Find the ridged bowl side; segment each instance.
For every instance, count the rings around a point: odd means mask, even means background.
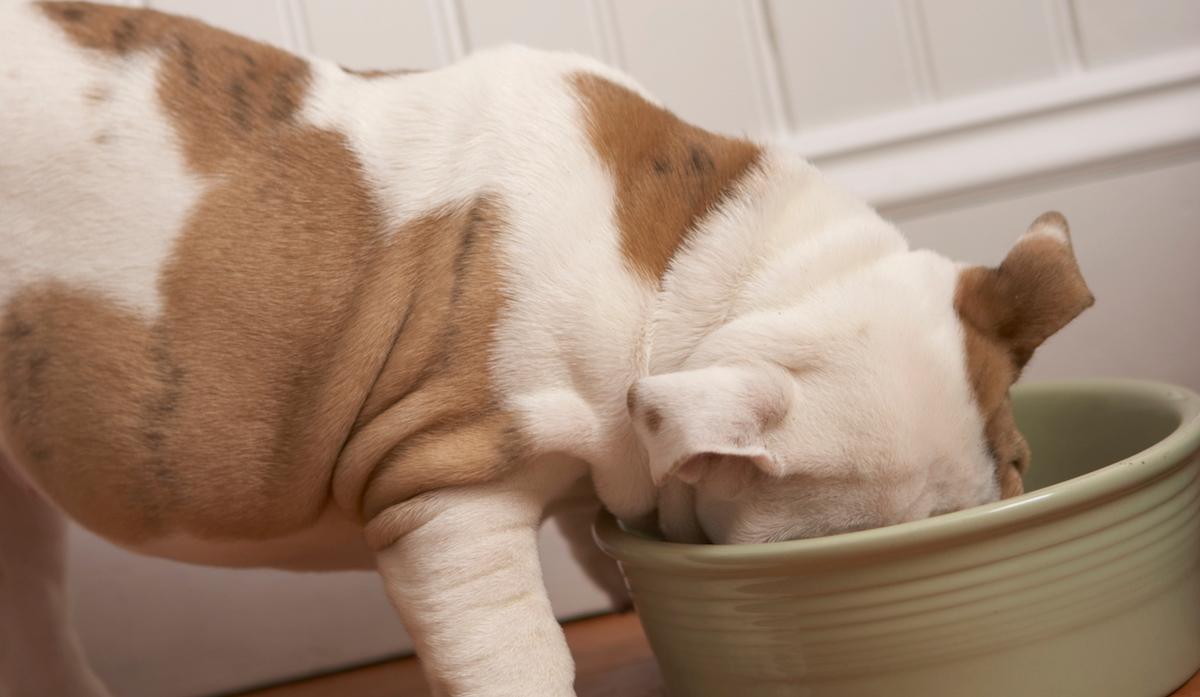
[[[620,563],[673,697],[875,696],[1013,696],[1157,697],[1167,694],[1200,666],[1200,398],[1185,389],[1130,380],[1035,384],[1015,391],[1019,421],[1031,443],[1040,483],[1068,479],[1005,502],[891,528],[772,545],[704,546],[670,544],[625,532],[609,517],[598,521],[597,538]]]

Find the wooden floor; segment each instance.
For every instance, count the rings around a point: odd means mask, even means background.
[[[664,696],[658,671],[635,614],[627,612],[570,623],[564,628],[577,664],[576,689],[579,697],[660,697]],[[427,697],[430,693],[422,677],[416,658],[403,658],[334,674],[247,693],[238,697]],[[1200,674],[1198,674],[1170,697],[1200,697]]]
[[[576,691],[579,697],[660,697],[664,695],[658,670],[635,613],[630,612],[567,623],[564,629],[577,665]],[[424,697],[431,695],[422,677],[418,661],[414,658],[405,658],[244,694],[238,697]]]

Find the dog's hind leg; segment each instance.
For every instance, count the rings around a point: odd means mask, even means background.
[[[108,697],[109,693],[87,664],[80,642],[70,622],[65,591],[65,521],[61,514],[33,488],[0,451],[0,697],[43,697],[49,695],[68,697]]]

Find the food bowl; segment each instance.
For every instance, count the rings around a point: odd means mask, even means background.
[[[620,563],[671,697],[1163,697],[1186,681],[1200,666],[1200,397],[1186,389],[1158,383],[1122,380],[1035,383],[1013,389],[1017,422],[1034,452],[1026,495],[922,521],[814,539],[755,545],[689,545],[668,543],[624,530],[609,516],[602,516],[595,527],[599,544]]]

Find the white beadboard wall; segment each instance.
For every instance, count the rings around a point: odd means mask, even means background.
[[[192,15],[242,34],[358,68],[437,68],[481,47],[508,42],[587,53],[630,72],[684,118],[716,130],[784,143],[813,160],[898,221],[914,242],[969,261],[994,263],[1030,219],[1048,208],[1062,208],[1072,221],[1084,270],[1098,296],[1098,306],[1043,351],[1030,368],[1032,377],[1108,374],[1161,378],[1200,388],[1200,149],[1200,0],[521,0],[123,0],[130,4]],[[71,593],[84,640],[99,670],[122,697],[212,695],[407,651],[409,644],[370,573],[314,574],[206,569],[134,557],[76,529],[72,532]],[[570,560],[561,537],[552,528],[543,534],[543,561],[554,605],[563,617],[605,610],[606,602]]]

